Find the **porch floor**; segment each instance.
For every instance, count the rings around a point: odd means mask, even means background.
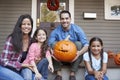
[[[107,70],[107,74],[106,75],[108,76],[109,80],[120,80],[120,68],[108,68]],[[79,69],[76,73],[76,80],[84,80],[84,75],[85,69],[83,68],[79,68]],[[69,80],[69,72],[70,72],[68,67],[63,67],[62,70],[62,77],[63,75],[62,79],[65,80]],[[48,80],[54,80],[55,76],[56,76],[55,73],[53,73],[49,72]]]

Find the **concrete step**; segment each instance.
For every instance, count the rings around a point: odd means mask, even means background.
[[[120,68],[108,68],[106,76],[107,75],[109,78],[109,80],[120,80]],[[63,67],[62,70],[62,80],[69,80],[69,76],[70,70],[69,72],[69,67]],[[76,80],[84,80],[84,75],[85,69],[83,68],[79,68],[79,69],[76,73]],[[54,79],[56,75],[57,74],[53,73],[49,72],[48,80],[54,80]]]
[[[69,80],[69,75],[70,71],[68,67],[64,67],[63,69],[62,67],[62,80]],[[79,80],[84,80],[84,73],[85,69],[82,68],[80,69],[76,72],[76,79]],[[53,73],[49,72],[48,80],[54,80],[54,79],[56,75],[57,74]]]

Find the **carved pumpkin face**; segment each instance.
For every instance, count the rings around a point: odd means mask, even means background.
[[[54,56],[59,60],[65,62],[69,62],[73,60],[75,58],[77,51],[76,45],[72,42],[67,40],[63,40],[58,42],[57,42],[54,47]]]
[[[120,65],[120,53],[119,53],[117,54],[116,54],[114,58],[114,62],[118,65]]]
[[[113,53],[113,52],[109,50],[107,53],[108,53],[108,58],[114,58],[115,53]]]

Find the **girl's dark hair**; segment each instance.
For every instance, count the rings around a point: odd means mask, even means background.
[[[61,20],[61,14],[66,13],[68,13],[70,18],[71,18],[71,15],[69,11],[65,10],[61,11],[59,16]]]
[[[10,36],[12,37],[11,43],[13,44],[14,48],[15,51],[18,52],[22,51],[23,41],[22,43],[23,34],[21,28],[22,23],[25,18],[28,18],[30,20],[32,28],[33,28],[33,20],[29,14],[25,14],[23,15],[22,15],[19,17],[15,26],[12,33],[7,37],[11,37]],[[31,30],[29,34],[28,33],[29,37],[31,37],[32,29]]]
[[[91,38],[91,39],[89,43],[88,51],[90,60],[91,66],[93,69],[94,69],[92,65],[92,61],[91,54],[92,53],[90,49],[91,46],[94,41],[99,41],[102,47],[103,45],[103,44],[102,40],[98,37],[95,37]],[[102,69],[103,59],[103,47],[100,54],[101,56],[101,67]]]
[[[39,30],[43,30],[44,31],[46,35],[46,39],[42,45],[41,48],[41,53],[40,51],[42,59],[44,56],[45,58],[46,51],[50,49],[49,48],[47,42],[48,36],[47,35],[47,31],[45,29],[41,28],[37,28],[35,32],[34,33],[32,40],[32,43],[38,42],[36,39],[37,35]]]

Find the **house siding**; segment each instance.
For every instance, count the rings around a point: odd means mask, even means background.
[[[104,50],[106,51],[111,50],[117,53],[118,52],[120,51],[120,34],[119,36],[120,32],[120,20],[105,20],[104,17],[104,0],[75,0],[75,19],[74,19],[76,24],[77,24],[82,27],[82,28],[85,32],[89,40],[93,37],[96,36],[100,37],[103,41],[104,45]],[[95,19],[84,19],[83,17],[83,13],[85,12],[93,12],[97,13],[97,18]]]
[[[5,42],[6,37],[11,33],[15,25],[18,18],[21,14],[30,14],[31,16],[31,4],[32,0],[0,0],[0,54],[2,52],[3,48],[3,46]]]
[[[73,0],[75,1],[74,4],[75,5],[74,7],[75,9],[74,16],[75,20],[74,18],[75,23],[82,27],[82,28],[85,32],[89,40],[94,36],[98,36],[103,39],[104,47],[105,51],[110,50],[116,52],[120,51],[120,33],[120,20],[105,20],[104,17],[104,0]],[[2,51],[5,40],[7,36],[7,35],[11,33],[18,18],[21,14],[31,14],[31,9],[32,0],[0,0],[0,54]],[[95,19],[83,19],[83,12],[96,12],[97,14],[97,18]]]

